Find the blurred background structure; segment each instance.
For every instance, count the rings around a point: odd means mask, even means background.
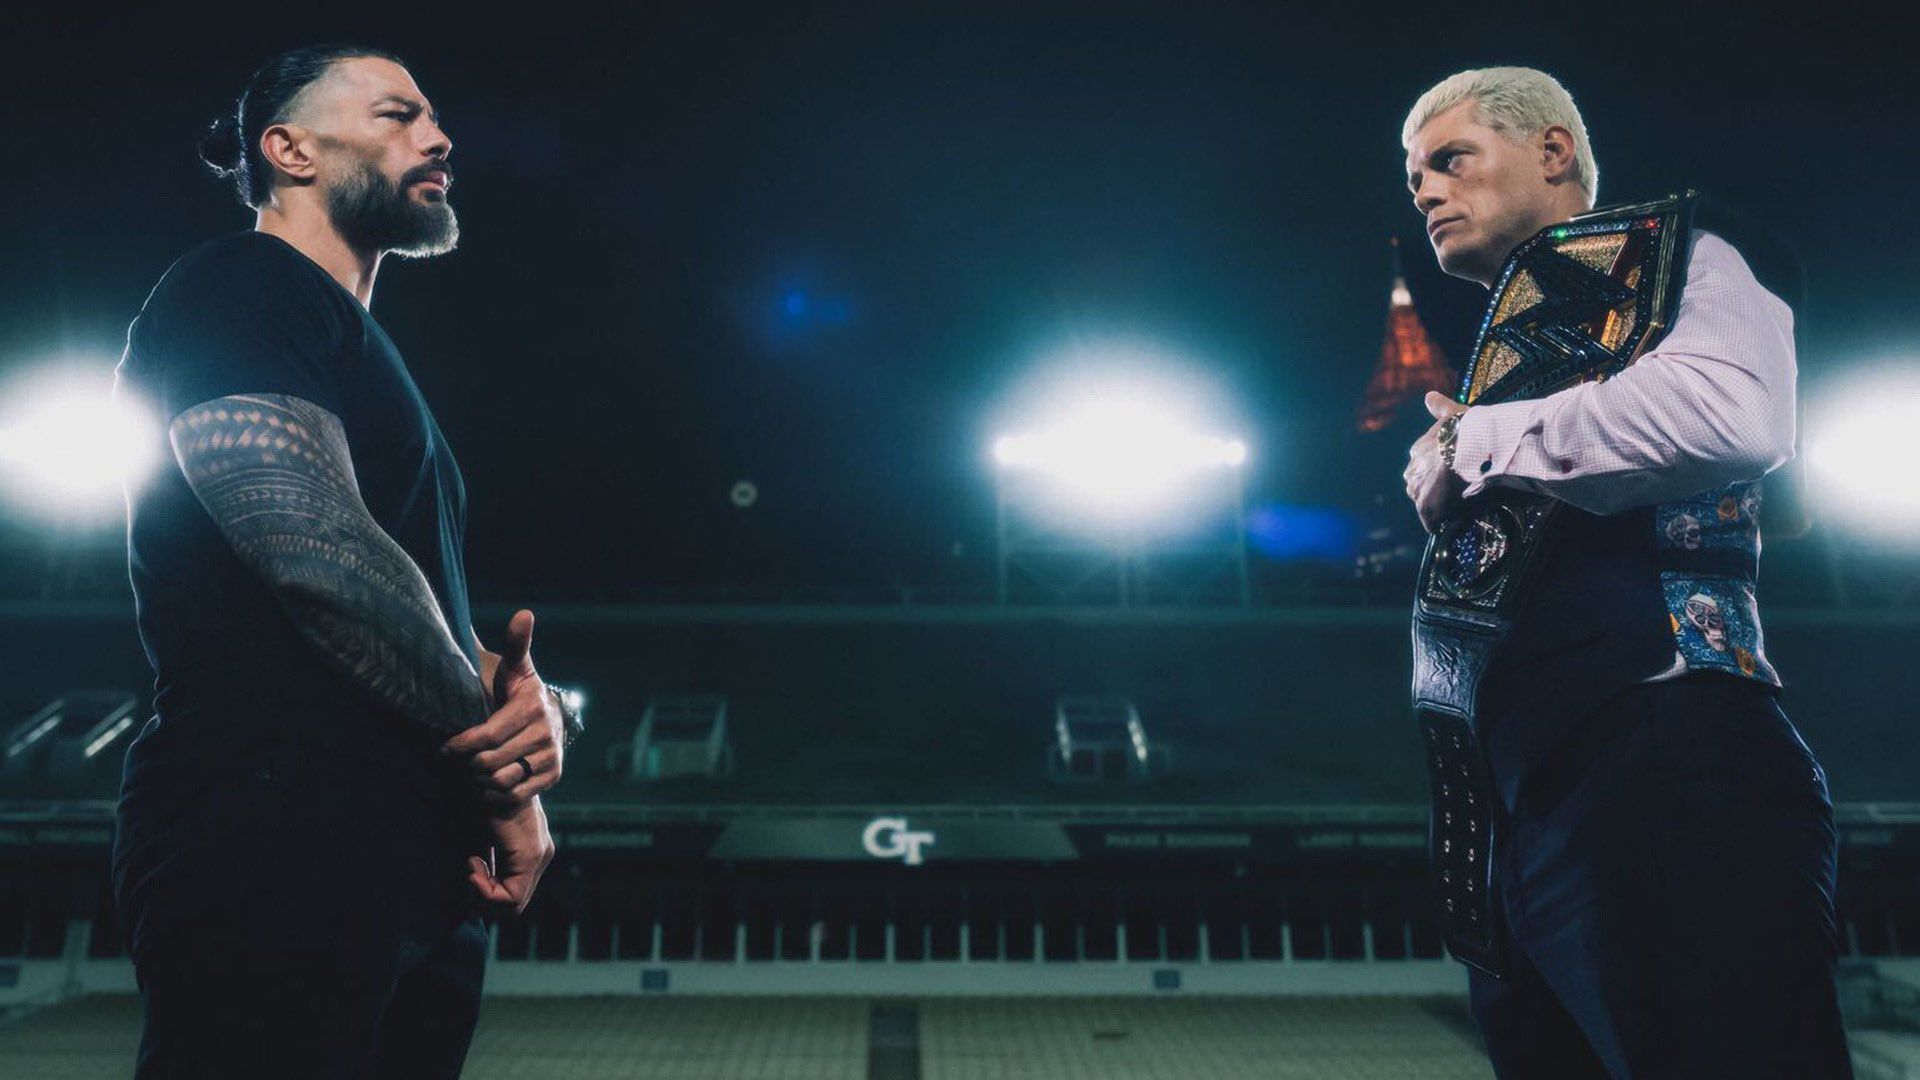
[[[0,1074],[123,1075],[136,1021],[104,873],[119,759],[148,712],[149,677],[131,619],[118,488],[149,417],[107,412],[111,369],[146,291],[179,253],[248,219],[195,164],[193,138],[266,54],[320,37],[362,37],[406,56],[452,135],[464,240],[452,257],[385,269],[373,310],[404,351],[467,472],[478,629],[489,638],[519,605],[538,610],[541,670],[585,695],[590,726],[550,804],[561,853],[526,918],[495,929],[490,993],[551,999],[544,1014],[488,1005],[472,1076],[562,1057],[583,1077],[1486,1076],[1453,966],[1426,911],[1424,777],[1406,703],[1410,582],[1425,538],[1400,492],[1399,467],[1428,420],[1416,402],[1466,351],[1484,293],[1439,274],[1405,193],[1397,126],[1417,93],[1454,69],[1511,60],[1558,73],[1587,113],[1610,202],[1696,186],[1767,222],[1808,269],[1801,338],[1802,447],[1818,524],[1806,538],[1768,544],[1763,579],[1769,650],[1788,682],[1784,706],[1827,767],[1839,812],[1845,989],[1862,1075],[1903,1075],[1920,1039],[1920,710],[1920,513],[1911,442],[1920,420],[1912,145],[1887,145],[1880,106],[1910,100],[1908,42],[1829,9],[1761,21],[1702,6],[1645,14],[1689,59],[1648,67],[1601,47],[1585,9],[1514,26],[1383,11],[1303,15],[1267,6],[922,11],[843,5],[662,8],[530,27],[446,18],[362,28],[263,13],[218,26],[170,16],[20,16],[6,120],[15,213],[0,240],[0,882]]]

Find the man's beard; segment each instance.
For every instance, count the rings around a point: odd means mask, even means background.
[[[353,246],[359,250],[389,252],[403,257],[422,258],[446,253],[456,248],[459,233],[457,218],[451,205],[443,200],[424,204],[415,203],[409,193],[413,184],[443,166],[424,166],[408,172],[397,187],[372,162],[365,162],[329,191],[327,199],[330,217],[336,229]]]

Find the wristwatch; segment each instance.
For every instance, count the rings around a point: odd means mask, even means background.
[[[563,748],[570,747],[585,730],[583,714],[584,710],[584,698],[579,692],[562,688],[548,682],[545,686],[547,692],[552,696],[556,706],[563,719],[564,735]]]
[[[1454,471],[1457,442],[1457,430],[1460,420],[1464,415],[1464,411],[1452,414],[1440,422],[1436,436],[1442,466],[1449,472]]]

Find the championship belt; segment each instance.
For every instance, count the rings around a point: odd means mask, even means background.
[[[1490,897],[1492,821],[1495,792],[1478,735],[1476,703],[1480,679],[1508,633],[1527,570],[1552,537],[1558,500],[1514,489],[1490,487],[1464,504],[1429,542],[1419,574],[1414,617],[1414,708],[1426,745],[1432,800],[1429,843],[1442,936],[1454,958],[1493,976],[1504,976]],[[1665,334],[1684,288],[1695,192],[1658,201],[1600,209],[1543,230],[1509,255],[1494,288],[1456,399],[1467,406],[1543,397],[1583,382],[1604,380],[1628,366]]]

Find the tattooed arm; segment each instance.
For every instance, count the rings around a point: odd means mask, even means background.
[[[332,667],[354,685],[416,723],[445,733],[463,730],[488,718],[488,701],[480,677],[457,644],[420,569],[372,518],[359,493],[344,429],[335,415],[301,398],[279,395],[237,395],[211,400],[183,411],[169,427],[173,449],[188,483],[243,563],[267,583],[300,631]]]

